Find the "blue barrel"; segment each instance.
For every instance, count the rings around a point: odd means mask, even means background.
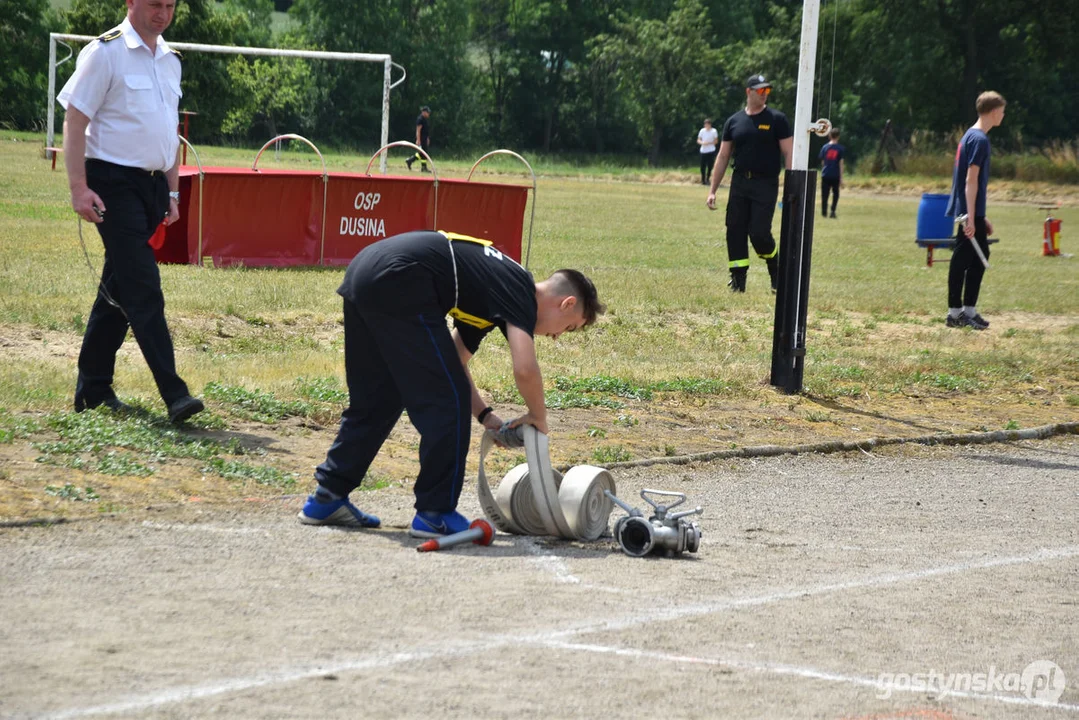
[[[953,238],[955,234],[954,219],[945,215],[950,195],[925,193],[921,197],[917,218],[917,240]]]

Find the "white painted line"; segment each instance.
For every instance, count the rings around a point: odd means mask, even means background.
[[[337,674],[384,668],[406,662],[419,662],[431,659],[482,652],[523,643],[546,644],[566,638],[589,633],[627,629],[652,623],[706,615],[746,607],[756,607],[792,599],[898,584],[986,569],[1037,563],[1079,556],[1079,545],[1039,550],[1029,555],[1000,557],[913,571],[892,573],[839,582],[689,606],[661,608],[648,612],[625,616],[618,620],[576,623],[565,629],[507,636],[494,636],[485,641],[447,643],[406,653],[372,654],[319,667],[304,666],[289,668],[245,678],[235,678],[215,683],[174,688],[104,705],[70,709],[43,716],[58,719],[76,718],[102,714],[141,711],[160,706],[301,680],[328,674]]]
[[[198,533],[249,535],[271,536],[268,531],[255,528],[233,527],[227,527],[204,524],[161,523],[150,521],[143,521],[142,526],[150,529],[176,531],[184,531]]]
[[[542,548],[537,545],[533,538],[523,537],[514,539],[518,544],[523,545],[526,550],[535,557],[530,559],[529,562],[537,565],[554,574],[556,582],[568,584],[580,584],[580,579],[573,575],[562,558],[548,553]]]
[[[707,658],[593,644],[572,643],[559,641],[546,641],[536,645],[558,649],[622,656],[645,660],[658,660],[668,662],[730,667],[753,672],[763,672],[867,687],[878,691],[882,689],[878,680],[866,677],[841,674],[804,667],[775,663],[746,661],[728,658]],[[1075,712],[1079,712],[1079,705],[1056,703],[1019,696],[956,690],[938,690],[928,691],[923,688],[910,688],[888,686],[891,692],[902,691],[920,694],[930,693],[939,698],[955,697],[1033,707],[1040,707]]]

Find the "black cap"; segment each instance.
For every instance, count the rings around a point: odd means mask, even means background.
[[[767,81],[765,77],[761,74],[756,74],[749,77],[746,82],[746,87],[750,89],[758,89],[768,87],[768,88],[772,87],[771,83]]]
[[[421,112],[426,112],[430,113],[431,111],[429,106],[425,105],[420,108]]]

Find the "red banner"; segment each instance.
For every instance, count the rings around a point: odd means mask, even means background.
[[[346,265],[365,246],[394,234],[421,229],[441,229],[489,239],[503,252],[520,261],[522,222],[529,188],[522,186],[472,182],[455,179],[438,181],[437,190],[433,179],[334,173],[325,180],[319,172],[205,167],[201,194],[197,168],[185,167],[181,169],[181,221],[169,227],[164,245],[155,252],[159,262],[184,262],[217,266],[240,264],[251,266]],[[202,238],[199,244],[200,212]]]

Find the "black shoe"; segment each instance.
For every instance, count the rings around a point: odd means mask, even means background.
[[[836,219],[836,215],[834,209],[831,213],[830,217],[833,219]]]
[[[424,173],[428,173],[432,172],[425,166],[427,165],[422,165],[421,168],[421,172]]]
[[[185,396],[168,405],[168,414],[170,422],[179,424],[205,409],[204,403],[200,399],[189,396]]]
[[[414,159],[415,158],[411,157],[406,160],[406,165],[409,170],[411,170]]]
[[[122,402],[114,396],[101,401],[93,402],[88,402],[80,396],[76,396],[74,402],[74,408],[76,413],[80,413],[101,406],[105,407],[114,413],[119,414],[128,414],[133,412],[134,408]]]
[[[984,320],[979,314],[976,313],[972,316],[965,316],[969,325],[976,330],[983,330],[989,328],[989,322]]]
[[[970,326],[967,316],[962,313],[957,317],[953,317],[949,314],[946,318],[946,326],[950,328],[961,328]]]

